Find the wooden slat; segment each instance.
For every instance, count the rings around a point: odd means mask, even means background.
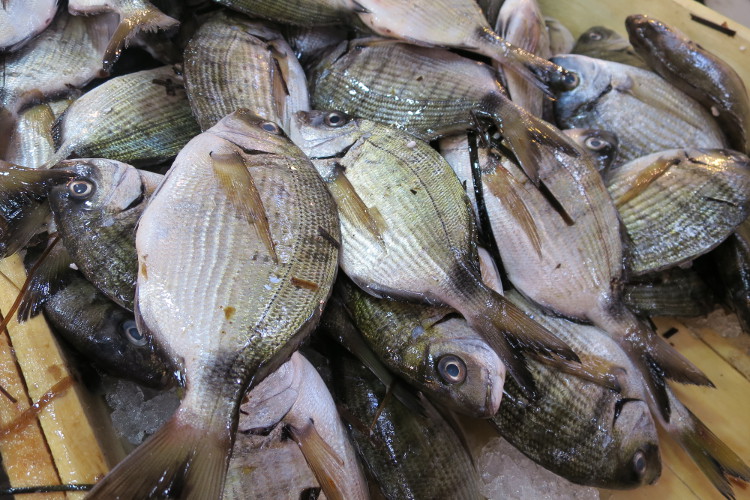
[[[72,379],[59,346],[45,322],[41,316],[19,325],[14,318],[8,325],[11,342],[31,400],[35,402],[50,396],[49,391],[56,386],[63,391],[52,397],[50,402],[40,413],[38,418],[60,479],[64,483],[94,483],[109,470],[108,463],[95,435],[83,404],[80,384]],[[20,258],[16,255],[0,261],[0,309],[7,311],[16,298],[25,279],[25,272]],[[83,498],[83,493],[69,493],[67,498]]]

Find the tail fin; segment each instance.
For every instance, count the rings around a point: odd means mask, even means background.
[[[157,431],[157,432],[131,453],[94,487],[86,498],[92,500],[160,498],[200,499],[221,498],[232,445],[231,435],[226,428],[214,431],[196,427],[179,411]]]
[[[317,431],[311,419],[304,427],[299,428],[289,425],[288,429],[292,437],[297,443],[326,497],[332,500],[344,500],[345,496],[339,483],[345,483],[347,471],[343,461]]]
[[[110,71],[113,65],[119,57],[122,51],[131,37],[139,31],[155,31],[159,29],[167,30],[177,26],[179,22],[163,13],[148,2],[146,2],[145,8],[122,14],[119,25],[112,36],[103,56],[103,70]]]
[[[519,308],[500,295],[485,286],[477,279],[477,285],[468,293],[453,300],[447,300],[448,304],[460,312],[471,326],[476,329],[501,358],[511,375],[528,397],[534,400],[536,395],[535,384],[527,366],[527,361],[521,351],[529,351],[550,358],[548,365],[562,364],[555,358],[579,362],[579,358],[569,346],[527,315]]]
[[[728,476],[750,482],[750,467],[711,431],[688,409],[678,400],[671,390],[667,389],[667,393],[675,415],[680,417],[672,419],[668,424],[662,424],[667,431],[681,446],[722,495],[730,499],[735,498]]]

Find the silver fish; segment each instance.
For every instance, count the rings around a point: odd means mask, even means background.
[[[11,52],[18,49],[44,30],[52,21],[57,11],[58,0],[4,0],[0,12],[0,52],[6,51]]]

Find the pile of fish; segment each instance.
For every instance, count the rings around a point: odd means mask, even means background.
[[[129,0],[5,0],[0,11],[0,255],[23,252],[29,273],[16,313],[21,321],[43,312],[57,332],[103,372],[157,388],[180,387],[181,403],[172,417],[92,488],[88,498],[247,498],[322,490],[327,498],[366,498],[377,489],[387,498],[481,498],[479,474],[453,414],[489,420],[503,437],[537,463],[575,483],[608,488],[632,488],[657,481],[661,470],[657,425],[678,442],[725,497],[734,498],[729,478],[750,481],[750,468],[677,399],[669,383],[713,386],[708,378],[653,330],[650,315],[702,315],[723,302],[750,331],[750,103],[742,81],[728,65],[661,21],[634,14],[625,21],[630,41],[601,26],[585,32],[575,45],[565,26],[544,18],[533,0],[488,1],[272,0],[161,1]],[[260,484],[247,461],[261,456],[277,490]]]

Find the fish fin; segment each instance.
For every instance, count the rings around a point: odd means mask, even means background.
[[[482,182],[497,199],[503,204],[507,205],[509,215],[523,228],[523,231],[529,239],[539,258],[542,259],[541,240],[534,219],[524,201],[522,196],[519,194],[522,190],[515,178],[501,166],[498,166],[494,172],[482,174]]]
[[[160,498],[198,499],[221,498],[232,444],[231,435],[226,428],[214,431],[196,427],[182,417],[179,409],[176,414],[97,483],[86,498],[92,500]]]
[[[262,200],[248,169],[241,155],[237,152],[225,154],[212,152],[208,154],[212,161],[213,170],[221,186],[224,190],[228,198],[241,217],[245,218],[255,229],[275,263],[279,262],[266,213]]]
[[[274,63],[272,67],[272,87],[273,99],[277,117],[284,117],[286,114],[287,99],[290,93],[286,82],[290,79],[288,64],[285,55],[271,44],[269,44],[274,55],[273,59]]]
[[[369,231],[376,240],[380,243],[381,247],[385,248],[382,234],[384,222],[381,215],[379,222],[375,217],[372,210],[368,208],[344,173],[344,168],[337,164],[334,168],[334,174],[329,178],[328,183],[329,190],[333,196],[340,212],[355,223]]]
[[[686,407],[669,390],[670,402],[674,407],[675,413],[679,414],[680,418],[664,426],[670,436],[678,442],[718,491],[727,498],[731,499],[735,498],[728,476],[750,482],[750,467]]]
[[[679,163],[679,159],[660,157],[638,174],[635,180],[631,183],[631,187],[614,200],[616,206],[619,210],[623,205],[627,203],[647,189],[649,185],[663,175],[673,166]]]
[[[657,363],[663,372],[665,377],[679,383],[713,387],[716,387],[707,376],[696,366],[681,354],[664,339],[658,335],[653,334],[651,338],[653,339],[649,348],[649,354],[655,363]]]
[[[57,244],[49,253],[41,255],[30,270],[27,279],[29,284],[24,293],[19,304],[17,316],[19,324],[38,315],[46,301],[53,295],[66,286],[74,275],[74,271],[70,267],[72,260],[63,244]],[[27,252],[27,258],[31,255]]]
[[[140,31],[155,31],[159,29],[167,30],[177,26],[180,22],[163,13],[154,6],[146,1],[144,7],[123,15],[120,20],[119,24],[114,32],[104,53],[103,60],[103,69],[108,72],[119,57],[123,49],[134,35]]]
[[[33,235],[41,226],[50,212],[49,205],[45,202],[50,188],[57,184],[66,182],[72,177],[70,173],[63,170],[57,170],[26,168],[0,161],[0,230],[0,257],[10,256],[24,246]]]
[[[545,179],[548,168],[555,168],[559,163],[556,159],[556,153],[561,152],[572,157],[580,157],[582,153],[570,139],[550,124],[532,115],[500,93],[492,93],[485,98],[482,107],[483,112],[496,125],[508,144],[523,170],[535,185],[539,185],[541,179]]]
[[[310,468],[327,498],[334,500],[344,500],[344,494],[338,486],[345,476],[344,462],[320,435],[315,428],[314,423],[311,419],[302,429],[288,424],[287,428],[292,437],[299,446]]]
[[[449,305],[457,308],[464,316],[469,324],[479,332],[506,365],[509,373],[527,396],[531,399],[536,399],[535,384],[527,366],[527,360],[522,351],[536,353],[548,357],[551,365],[558,365],[557,357],[569,361],[580,362],[579,358],[571,348],[505,298],[485,286],[476,278],[477,286],[472,288],[471,292],[455,301],[448,300]],[[468,277],[458,282],[465,282]]]
[[[548,357],[538,355],[534,355],[532,359],[546,365],[554,360],[554,368],[559,371],[593,383],[602,387],[607,388],[619,393],[622,389],[622,385],[620,382],[620,375],[625,372],[624,368],[614,365],[599,357],[588,357],[582,360],[581,363],[575,363],[562,359],[557,358],[553,360]]]

